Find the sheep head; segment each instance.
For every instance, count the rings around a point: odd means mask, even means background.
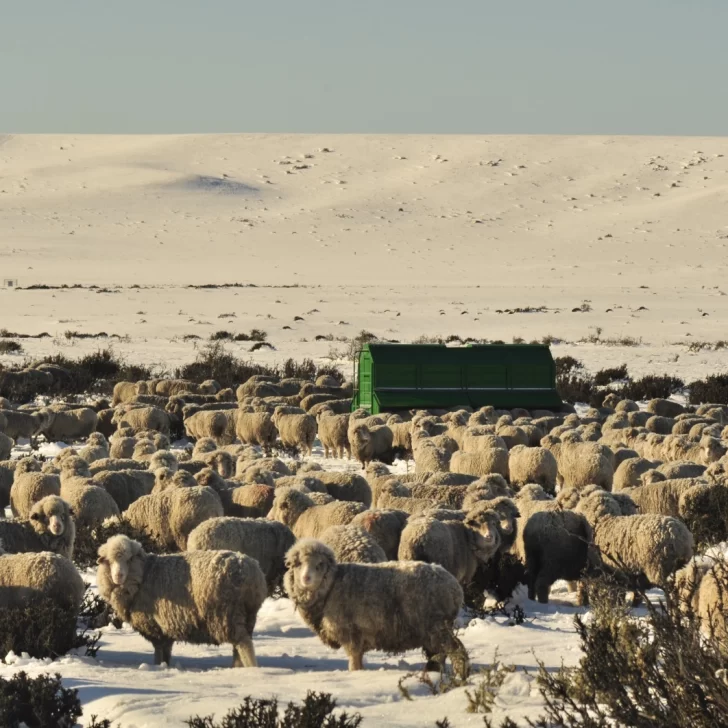
[[[329,547],[322,543],[313,539],[301,539],[287,552],[285,562],[287,570],[286,579],[286,589],[296,602],[312,601],[322,591],[328,591],[325,584],[330,583],[337,564],[334,553]]]
[[[500,528],[501,516],[495,511],[490,509],[487,503],[479,504],[468,513],[464,522],[470,532],[472,548],[480,560],[484,561],[490,559],[500,547],[502,538]]]
[[[145,554],[140,543],[122,534],[112,537],[98,549],[99,585],[103,597],[107,598],[113,591],[126,585],[134,565],[134,560],[143,559]]]
[[[73,528],[72,510],[69,504],[58,496],[51,495],[42,499],[34,505],[30,513],[30,522],[35,532],[41,535],[49,534],[54,537],[59,537]]]

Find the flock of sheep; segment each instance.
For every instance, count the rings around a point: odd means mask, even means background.
[[[688,525],[714,521],[728,491],[728,406],[688,408],[667,400],[652,400],[645,409],[613,395],[583,414],[485,408],[370,416],[366,411],[349,412],[352,388],[326,376],[313,382],[255,376],[232,392],[210,381],[161,380],[117,383],[111,401],[15,406],[0,400],[0,506],[10,508],[13,518],[0,521],[0,600],[4,607],[20,606],[39,593],[78,610],[85,589],[73,562],[76,529],[126,527],[143,536],[148,547],[120,532],[98,548],[97,589],[116,614],[152,643],[156,663],[169,663],[174,641],[232,645],[234,666],[256,665],[253,637],[257,614],[266,598],[282,587],[308,625],[326,645],[345,648],[351,670],[361,669],[366,651],[423,648],[432,669],[448,657],[459,672],[468,672],[467,652],[452,629],[465,592],[485,569],[495,569],[506,554],[523,564],[529,597],[547,603],[551,586],[562,578],[584,600],[584,576],[603,569],[623,580],[625,588],[663,585],[674,576],[696,613],[717,633],[726,636],[722,588],[720,559],[693,559],[695,543]],[[40,436],[82,444],[45,463],[36,458],[8,459],[14,439]],[[331,472],[309,458],[317,436],[326,454],[358,460],[364,471]],[[394,475],[389,467],[397,455],[414,459],[414,472]],[[183,431],[195,443],[185,450],[170,450],[170,433]],[[275,449],[299,452],[298,459],[274,457]]]

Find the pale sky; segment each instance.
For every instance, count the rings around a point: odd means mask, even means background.
[[[728,135],[728,4],[727,0],[370,0],[356,3],[343,0],[0,0],[0,132],[66,132],[127,133],[213,132],[532,133]]]

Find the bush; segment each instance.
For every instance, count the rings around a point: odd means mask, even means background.
[[[658,398],[667,398],[672,394],[682,389],[685,385],[683,381],[679,378],[666,375],[648,375],[640,379],[629,382],[618,392],[622,397],[636,401]]]
[[[233,387],[248,380],[252,375],[261,374],[277,376],[279,372],[274,368],[259,364],[239,360],[225,348],[220,341],[215,341],[201,349],[195,362],[186,365],[176,370],[175,376],[181,378],[199,382],[209,379],[213,379],[219,382],[224,388]]]
[[[73,562],[81,569],[90,568],[96,566],[98,548],[114,535],[122,534],[141,543],[142,547],[149,553],[159,553],[160,550],[152,539],[145,533],[134,528],[127,522],[123,520],[111,520],[101,525],[93,528],[88,526],[77,526],[74,548]]]
[[[26,651],[31,657],[40,659],[47,658],[56,659],[74,649],[85,648],[88,655],[94,656],[97,650],[98,637],[77,632],[78,613],[74,610],[60,606],[55,600],[43,596],[23,607],[4,609],[0,611],[0,654],[5,655],[12,651],[18,655]]]
[[[628,374],[627,365],[624,364],[617,367],[603,369],[597,372],[594,376],[594,383],[598,386],[607,386],[613,382],[628,379]]]
[[[323,375],[331,376],[338,381],[340,385],[344,383],[345,379],[344,375],[337,367],[333,366],[324,365],[317,368],[316,375],[317,378]]]
[[[192,718],[184,722],[190,728],[357,728],[363,720],[358,713],[351,716],[344,713],[338,716],[332,715],[337,703],[329,694],[309,691],[302,705],[298,706],[291,702],[286,708],[281,718],[278,713],[278,703],[276,699],[264,700],[246,697],[240,707],[229,711],[222,721],[214,721],[213,716]]]
[[[579,402],[588,404],[592,406],[601,406],[601,398],[597,390],[593,380],[584,374],[578,373],[557,376],[556,381],[556,388],[561,399],[569,403],[574,404]]]
[[[716,404],[728,404],[728,374],[712,375],[703,380],[692,382],[689,386],[690,391],[689,400],[691,404],[715,403]]]
[[[554,361],[556,369],[556,375],[557,377],[569,374],[577,370],[583,370],[583,365],[581,361],[571,356],[565,356],[561,357],[556,357]]]
[[[306,358],[301,363],[290,358],[283,364],[283,370],[281,374],[282,378],[297,378],[309,380],[313,380],[316,376],[317,368],[313,360]]]
[[[54,676],[44,674],[32,679],[22,670],[9,679],[0,678],[0,724],[5,728],[72,728],[83,713],[77,690],[64,688],[59,673]]]
[[[699,620],[671,586],[666,589],[664,601],[654,604],[645,598],[647,617],[638,621],[625,605],[622,593],[612,584],[604,580],[589,582],[589,593],[592,610],[588,620],[579,615],[575,618],[583,655],[577,668],[563,668],[554,673],[539,662],[538,686],[546,705],[546,715],[528,723],[532,727],[593,728],[629,727],[634,728],[717,728],[728,725],[728,684],[724,678],[728,662],[716,637],[702,634]],[[728,578],[725,573],[720,576],[722,592],[728,589]],[[508,718],[500,728],[515,728],[516,724]]]
[[[6,340],[4,341],[0,341],[0,354],[5,354],[18,353],[22,352],[22,346],[19,342],[11,340]]]

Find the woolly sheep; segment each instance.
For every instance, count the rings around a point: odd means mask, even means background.
[[[350,524],[345,525],[331,526],[320,535],[319,540],[333,550],[337,563],[382,563],[387,561],[386,554],[371,534],[365,528]]]
[[[397,560],[401,534],[407,522],[408,514],[402,510],[384,509],[375,509],[365,511],[355,516],[350,525],[361,527],[373,537],[383,550],[388,561]]]
[[[696,558],[675,574],[675,585],[681,601],[681,607],[700,620],[703,632],[717,640],[724,653],[728,648],[728,621],[726,612],[728,569],[724,553],[711,553],[718,549],[710,549],[706,555]]]
[[[89,466],[89,472],[92,476],[100,472],[111,470],[147,470],[147,463],[136,461],[130,458],[110,458],[96,461]]]
[[[664,399],[652,399],[647,405],[647,411],[661,417],[670,418],[674,418],[685,412],[685,408],[677,402]]]
[[[683,522],[673,517],[651,514],[623,516],[617,502],[606,491],[596,491],[577,503],[576,510],[585,516],[593,530],[595,544],[601,552],[602,559],[606,566],[619,571],[623,568],[637,576],[639,581],[658,586],[665,584],[667,578],[689,561],[693,554],[693,537]]]
[[[629,488],[637,487],[642,485],[642,476],[647,472],[656,468],[660,464],[657,462],[638,457],[625,460],[618,466],[614,474],[612,490],[616,492]]]
[[[415,463],[415,473],[419,474],[422,473],[445,472],[449,471],[451,457],[452,453],[449,449],[437,445],[436,441],[432,437],[426,436],[420,439],[416,438],[413,442],[413,455]]]
[[[353,501],[362,503],[367,507],[371,506],[372,500],[372,491],[366,479],[357,473],[326,471],[315,472],[315,479],[323,484],[327,492],[336,499],[342,501]]]
[[[560,484],[566,487],[580,487],[590,484],[597,484],[607,490],[611,490],[614,476],[614,463],[612,451],[606,446],[591,442],[579,442],[573,443],[563,441],[549,448],[557,459]]]
[[[335,457],[342,458],[346,455],[347,457],[351,457],[351,452],[348,437],[349,414],[343,414],[337,415],[329,410],[322,410],[317,417],[318,435],[326,458],[330,458],[330,453]]]
[[[166,435],[170,434],[170,416],[163,410],[156,407],[141,407],[124,411],[119,409],[111,420],[119,427],[130,427],[136,432],[147,430],[152,430],[160,432]]]
[[[204,410],[196,413],[184,420],[184,426],[187,436],[194,439],[205,438],[211,438],[219,445],[231,444],[235,438],[235,416],[236,410]]]
[[[155,473],[150,471],[124,470],[120,471],[105,471],[94,475],[91,482],[105,490],[113,499],[120,511],[126,510],[130,505],[141,497],[151,493],[155,485]]]
[[[523,445],[516,445],[509,451],[509,471],[511,484],[517,487],[532,483],[536,483],[542,486],[549,493],[554,493],[557,479],[557,464],[556,459],[550,451],[541,447],[527,447]]]
[[[227,550],[245,554],[258,562],[265,576],[268,587],[268,593],[272,594],[275,588],[281,584],[285,570],[285,555],[295,542],[295,537],[290,529],[281,523],[264,519],[223,517],[209,519],[193,529],[189,536],[187,546],[187,551],[212,550]]]
[[[297,543],[287,554],[286,590],[304,620],[326,645],[335,648],[343,647],[348,655],[350,670],[363,669],[363,654],[371,650],[399,653],[419,647],[423,648],[428,658],[428,668],[435,668],[434,655],[447,655],[461,676],[467,675],[467,654],[453,632],[453,624],[463,600],[462,588],[444,568],[434,564],[388,562],[383,564],[338,564],[332,550],[320,542],[307,539]]]
[[[7,554],[0,555],[0,609],[24,608],[39,598],[45,597],[61,607],[78,613],[87,587],[73,563],[62,554],[47,552]]]
[[[47,496],[60,496],[61,490],[60,478],[56,475],[32,471],[18,473],[16,469],[16,476],[10,491],[10,507],[14,518],[28,519],[34,505]]]
[[[43,431],[50,421],[51,413],[45,410],[33,412],[27,412],[11,409],[0,410],[0,414],[4,417],[6,423],[3,429],[3,434],[16,441],[20,438],[29,439],[33,445],[35,437]]]
[[[278,431],[281,443],[284,448],[289,448],[299,451],[303,455],[312,455],[313,444],[316,437],[316,420],[313,416],[306,414],[286,414],[277,407],[272,419]]]
[[[68,442],[88,437],[96,428],[98,417],[93,409],[85,407],[66,411],[51,411],[49,420],[41,430],[49,441],[63,441]]]
[[[366,508],[361,503],[336,501],[323,505],[316,505],[309,495],[291,488],[281,488],[276,491],[272,508],[268,515],[268,519],[280,521],[289,527],[298,538],[310,537],[314,538],[319,536],[327,527],[334,525],[345,525]]]
[[[212,488],[195,486],[183,488],[172,488],[141,497],[130,505],[123,513],[123,518],[139,531],[143,531],[162,548],[185,550],[189,533],[198,525],[209,518],[220,517],[224,515],[222,504],[218,495]]]
[[[469,512],[463,522],[455,521],[441,521],[424,517],[409,520],[402,533],[398,555],[400,561],[409,560],[440,564],[463,585],[470,583],[479,564],[486,562],[494,556],[501,543],[501,534],[498,526],[500,519],[496,513],[479,505]]]
[[[159,556],[145,553],[140,544],[123,535],[116,535],[99,548],[97,580],[100,596],[110,604],[116,613],[154,646],[154,664],[170,663],[172,648],[175,641],[217,645],[227,643],[233,644],[233,667],[252,667],[257,665],[252,638],[258,612],[267,595],[265,578],[255,559],[230,551],[201,551]]]
[[[41,463],[37,460],[31,457],[27,457],[19,460],[10,460],[0,461],[0,510],[10,505],[10,492],[16,476],[27,472],[40,472],[41,468]]]
[[[702,477],[707,468],[707,466],[688,461],[674,461],[670,462],[657,464],[656,469],[665,476],[665,479],[696,478]]]
[[[361,463],[364,468],[371,460],[392,461],[393,433],[390,427],[383,424],[367,424],[371,417],[357,422],[350,418],[350,425],[348,434],[352,456]]]
[[[90,464],[96,461],[110,457],[109,443],[101,432],[94,432],[87,437],[87,445],[79,450],[78,455],[80,457]]]
[[[113,498],[104,489],[93,484],[88,464],[80,458],[74,455],[62,459],[60,479],[61,483],[60,495],[72,508],[77,526],[94,527],[100,525],[106,519],[120,516],[120,512]]]
[[[493,448],[473,453],[459,451],[454,453],[450,461],[450,470],[455,473],[462,473],[479,477],[493,473],[498,473],[508,480],[510,475],[509,466],[509,455],[507,449]]]
[[[119,404],[131,401],[136,395],[140,393],[136,382],[122,381],[115,384],[113,390],[112,407],[115,407]]]
[[[276,442],[277,431],[270,414],[266,412],[250,412],[236,411],[235,416],[235,433],[242,443],[260,446],[268,454]]]
[[[624,490],[625,494],[629,495],[639,508],[642,513],[650,513],[671,516],[680,516],[679,502],[682,495],[688,490],[698,485],[704,485],[702,480],[690,478],[674,479],[648,484]]]
[[[66,502],[56,495],[50,495],[34,504],[27,521],[8,521],[0,520],[0,540],[6,553],[51,551],[72,559],[76,531],[71,508]]]

